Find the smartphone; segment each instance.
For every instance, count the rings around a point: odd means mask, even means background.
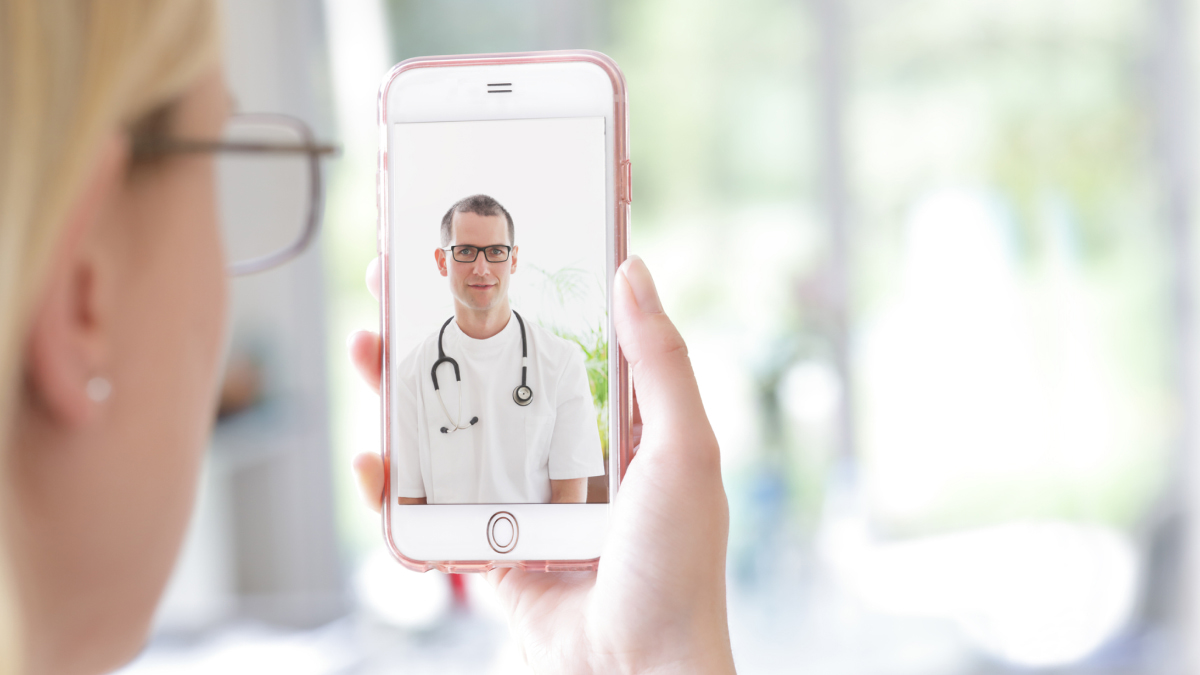
[[[382,521],[386,543],[397,560],[411,569],[465,572],[505,567],[550,571],[595,569],[608,530],[612,505],[629,458],[630,386],[626,365],[615,340],[610,306],[613,275],[626,256],[632,192],[623,75],[611,58],[590,50],[418,58],[401,62],[386,75],[379,92],[380,149],[378,171],[379,247],[382,263],[381,311],[383,452],[386,475]]]

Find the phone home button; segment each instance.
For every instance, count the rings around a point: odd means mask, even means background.
[[[511,513],[502,511],[494,514],[489,521],[487,527],[487,536],[489,545],[498,553],[505,554],[511,552],[518,543],[519,531],[516,519]]]

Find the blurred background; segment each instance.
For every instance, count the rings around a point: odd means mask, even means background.
[[[354,375],[344,355],[348,332],[379,325],[362,273],[375,252],[376,93],[392,64],[417,55],[569,48],[599,49],[614,57],[627,75],[635,191],[632,245],[657,278],[666,308],[685,335],[721,449],[732,518],[728,588],[733,650],[740,672],[834,674],[1193,673],[1199,562],[1187,563],[1197,488],[1198,355],[1195,219],[1199,6],[1185,0],[231,0],[225,2],[228,76],[242,111],[295,114],[343,151],[325,164],[325,219],[318,245],[286,268],[234,281],[234,323],[224,403],[189,539],[145,653],[124,673],[525,673],[489,588],[479,578],[407,573],[384,553],[378,517],[361,506],[348,465],[353,454],[379,449],[379,401]]]

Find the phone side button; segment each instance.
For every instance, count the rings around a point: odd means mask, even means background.
[[[623,175],[622,177],[624,185],[624,200],[627,204],[631,204],[633,195],[632,188],[632,174],[631,161],[627,160],[623,162]]]
[[[386,154],[381,152],[380,163],[377,175],[376,205],[377,209],[377,253],[381,254],[383,249],[384,225],[388,201],[386,191],[388,184],[388,173],[386,167]]]
[[[509,553],[516,547],[519,537],[519,530],[516,518],[511,513],[503,511],[492,515],[487,526],[487,537],[489,545],[498,553],[503,554]]]

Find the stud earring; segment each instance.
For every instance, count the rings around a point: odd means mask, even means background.
[[[110,381],[103,377],[97,376],[90,379],[87,383],[86,388],[86,392],[89,398],[94,402],[99,403],[103,403],[111,396],[113,388]]]

